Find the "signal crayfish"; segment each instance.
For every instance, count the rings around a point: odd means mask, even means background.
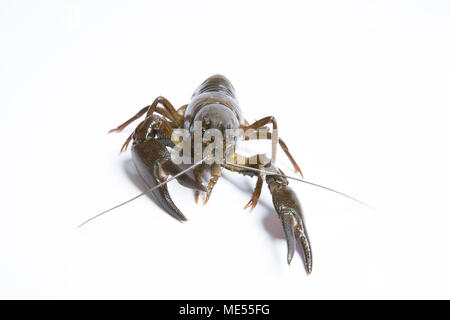
[[[268,116],[249,124],[244,118],[236,97],[235,91],[229,80],[221,75],[213,75],[206,80],[196,89],[189,104],[184,105],[177,109],[166,99],[160,96],[150,105],[143,108],[134,116],[110,132],[120,132],[131,123],[146,114],[144,120],[140,122],[122,146],[121,152],[126,150],[132,140],[131,151],[134,165],[149,189],[127,201],[103,212],[84,222],[80,226],[109,211],[125,204],[147,193],[151,192],[164,210],[179,221],[186,221],[185,217],[172,200],[166,184],[175,178],[182,185],[195,191],[195,201],[197,202],[201,191],[205,194],[204,204],[207,202],[215,185],[221,176],[222,169],[258,178],[250,201],[244,208],[253,208],[257,205],[264,181],[271,192],[273,204],[281,222],[287,240],[287,261],[290,265],[296,249],[296,242],[302,248],[304,255],[304,262],[307,274],[311,273],[313,264],[311,247],[300,203],[292,188],[288,186],[288,179],[296,180],[333,191],[359,202],[355,199],[332,189],[303,180],[302,172],[282,139],[278,137],[278,128],[276,120],[273,116]],[[264,154],[248,157],[236,153],[236,143],[242,139],[272,139],[272,155],[269,159]],[[290,160],[296,172],[301,175],[302,179],[287,176],[274,164],[278,143]],[[210,179],[206,188],[202,183],[202,174],[204,170],[210,170]],[[182,169],[181,164],[190,165],[187,169]],[[267,125],[273,126],[271,132]],[[193,177],[187,173],[192,170]]]

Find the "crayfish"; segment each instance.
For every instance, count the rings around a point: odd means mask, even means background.
[[[278,135],[277,120],[272,116],[265,117],[250,124],[244,118],[236,97],[235,91],[230,81],[222,75],[213,75],[204,81],[195,91],[189,104],[184,105],[177,109],[165,98],[161,96],[155,99],[153,103],[145,107],[130,119],[109,132],[120,132],[131,123],[145,115],[144,121],[140,122],[122,146],[121,151],[125,151],[132,141],[131,152],[134,165],[149,189],[139,195],[88,220],[81,225],[144,194],[151,192],[164,210],[179,221],[187,221],[184,215],[176,206],[167,189],[167,183],[175,178],[182,185],[195,191],[196,203],[201,192],[205,193],[204,203],[207,202],[224,169],[257,178],[256,185],[251,198],[245,208],[257,206],[264,180],[271,192],[273,204],[281,222],[287,240],[287,262],[290,264],[295,252],[297,242],[303,251],[306,273],[311,274],[313,264],[311,247],[300,203],[292,188],[288,186],[288,179],[297,180],[338,193],[354,200],[359,201],[338,191],[303,180],[303,175],[298,165],[290,153],[285,142]],[[247,157],[236,152],[237,142],[243,139],[272,139],[272,153],[270,158],[263,154]],[[275,164],[276,153],[278,143],[290,160],[296,173],[301,175],[302,179],[286,176]],[[210,179],[206,187],[202,184],[203,170],[210,170]],[[191,165],[184,169],[181,165]],[[271,125],[271,131],[266,125]],[[192,170],[193,176],[188,174]]]

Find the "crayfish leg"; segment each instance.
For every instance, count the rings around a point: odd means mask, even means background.
[[[264,179],[262,176],[258,176],[258,179],[254,190],[251,198],[244,208],[245,209],[249,208],[251,205],[251,209],[254,209],[256,206],[258,202],[261,192]]]

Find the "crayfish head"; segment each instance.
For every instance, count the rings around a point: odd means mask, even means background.
[[[240,124],[236,115],[231,109],[224,105],[217,103],[205,105],[195,116],[194,119],[194,124],[191,133],[197,136],[201,136],[202,149],[204,152],[211,153],[212,158],[221,163],[223,160],[225,155],[232,152],[234,144],[237,135],[235,131],[236,129],[240,129]]]
[[[203,135],[207,130],[214,129],[218,129],[225,138],[226,134],[226,129],[236,129],[240,128],[240,125],[236,115],[231,109],[224,105],[216,103],[204,106],[196,115],[195,114],[194,123],[197,122],[201,123],[201,128]]]

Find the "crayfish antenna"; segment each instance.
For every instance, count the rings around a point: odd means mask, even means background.
[[[189,167],[170,177],[164,181],[153,187],[149,188],[136,196],[111,208],[104,211],[90,218],[79,225],[78,224],[77,228],[83,227],[82,226],[91,221],[111,211],[131,202],[142,196],[151,192],[163,186],[169,182],[173,180],[187,172],[193,169],[202,163],[207,159],[205,158],[204,158],[193,165]]]
[[[370,208],[374,210],[378,210],[377,209],[370,205],[351,196],[344,193],[328,187],[312,182],[302,179],[295,177],[282,174],[278,172],[274,172],[242,165],[234,163],[228,162],[226,162],[226,164],[232,166],[243,169],[247,169],[251,171],[262,173],[266,175],[277,176],[283,177],[284,178],[298,181],[307,184],[320,188],[336,193],[342,196],[359,203],[360,204]]]

